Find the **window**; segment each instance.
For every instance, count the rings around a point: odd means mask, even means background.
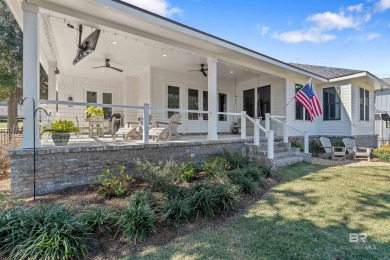
[[[112,104],[112,93],[103,93],[103,104]],[[112,107],[103,107],[104,114],[104,118],[106,119],[111,118],[112,114]]]
[[[179,109],[180,107],[180,87],[168,86],[168,108],[173,109]],[[177,113],[178,112],[168,111],[168,117],[169,119],[172,115]]]
[[[363,121],[369,121],[369,91],[362,88],[360,88],[360,95],[359,104],[360,120]]]
[[[254,103],[255,105],[255,91],[254,89],[250,89],[243,92],[243,111],[246,111],[247,115],[251,117],[254,117],[255,108]]]
[[[217,111],[222,112],[227,112],[227,95],[225,94],[219,93],[219,110]],[[219,115],[219,121],[227,121],[227,115]]]
[[[203,111],[208,111],[208,91],[203,91]],[[203,113],[203,120],[208,120],[208,115],[207,113]]]
[[[195,89],[188,89],[188,110],[198,110],[199,99],[198,94],[199,91]],[[198,120],[199,118],[199,113],[188,113],[188,120]]]
[[[310,116],[308,112],[306,110],[301,104],[296,101],[295,100],[296,105],[295,107],[295,111],[296,117],[295,115],[296,120],[310,120]],[[295,87],[295,93],[299,93],[297,92],[304,86],[302,85],[296,84]],[[304,115],[305,113],[305,117],[304,119]]]
[[[331,87],[332,88],[324,88],[323,91],[323,111],[324,109],[323,118],[325,120],[340,120],[340,99],[338,94],[335,88]]]
[[[390,128],[390,117],[387,117],[385,120],[386,124],[386,128]]]

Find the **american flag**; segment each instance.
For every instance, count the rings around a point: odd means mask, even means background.
[[[308,112],[309,113],[311,122],[313,122],[315,117],[316,117],[323,114],[319,101],[313,89],[311,81],[309,81],[305,86],[301,88],[295,96],[296,101],[302,105]]]

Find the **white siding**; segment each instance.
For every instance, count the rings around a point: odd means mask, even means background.
[[[375,115],[375,124],[376,134],[378,134],[379,138],[388,139],[390,139],[390,128],[386,128],[386,122],[384,118],[389,117],[390,109],[390,91],[386,90],[388,91],[378,92],[376,94],[375,105],[376,109],[386,112],[389,114],[381,115]]]
[[[354,81],[352,87],[352,135],[370,135],[375,134],[375,120],[374,116],[375,106],[375,100],[374,89],[372,86],[368,86],[358,81]],[[360,121],[359,112],[360,114],[359,104],[360,94],[358,89],[362,88],[369,91],[369,121]]]

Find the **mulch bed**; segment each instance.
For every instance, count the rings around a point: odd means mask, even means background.
[[[262,197],[269,189],[277,184],[281,179],[280,177],[268,178],[265,188],[260,189],[252,196],[246,195],[242,195],[242,199],[235,209],[227,213],[218,215],[208,221],[202,219],[177,227],[166,226],[159,223],[156,234],[147,237],[144,241],[137,243],[131,243],[118,236],[117,238],[107,234],[94,234],[90,244],[89,254],[87,259],[114,259],[124,257],[132,253],[138,252],[149,246],[159,246],[167,244],[177,238],[198,230],[205,228],[213,228],[225,224],[229,219],[234,218],[245,213],[245,211]],[[127,202],[127,198],[112,198],[108,199],[97,193],[97,186],[89,185],[69,188],[49,194],[38,196],[34,202],[30,199],[26,202],[26,206],[32,206],[39,202],[48,203],[61,204],[65,203],[80,210],[93,207],[104,205],[110,206],[116,208],[122,208],[126,206]],[[137,180],[132,187],[133,190],[143,190],[149,188],[148,184]]]

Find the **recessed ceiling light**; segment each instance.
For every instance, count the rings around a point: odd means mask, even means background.
[[[231,72],[230,70],[230,74],[233,74],[234,73],[233,69]]]
[[[116,45],[118,43],[116,41],[112,41],[112,44]]]
[[[101,70],[101,72],[105,72],[105,70]]]
[[[164,54],[161,56],[166,57],[167,57],[167,54]]]

